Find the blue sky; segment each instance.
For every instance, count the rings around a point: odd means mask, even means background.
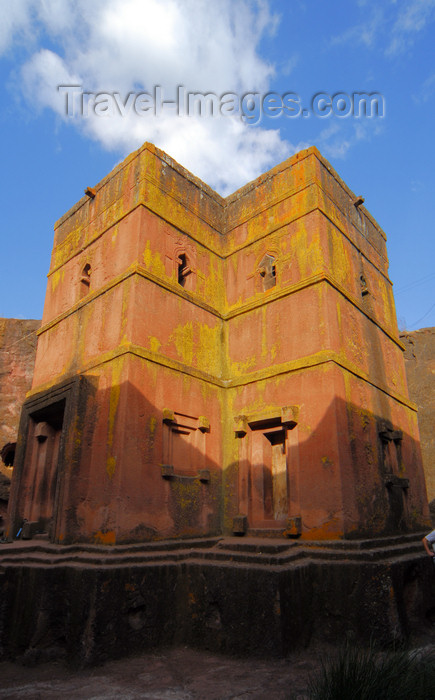
[[[366,206],[387,234],[391,276],[394,286],[399,327],[411,330],[435,325],[434,223],[432,213],[435,185],[434,165],[435,63],[435,0],[273,0],[265,1],[147,0],[0,0],[0,132],[2,161],[1,212],[2,260],[0,317],[41,318],[55,221],[81,197],[86,186],[96,184],[126,155],[148,139],[225,195],[302,148],[315,144],[354,192],[364,197]],[[219,113],[214,116],[179,115],[169,106],[158,115],[125,108],[123,117],[113,101],[115,92],[124,103],[129,94],[152,93],[159,85],[165,100],[173,100],[178,85],[191,92],[241,96],[294,93],[306,115],[286,111],[264,114],[254,126],[237,114]],[[356,93],[377,93],[383,97],[383,116],[354,116],[349,99]],[[77,91],[92,93],[88,116],[82,116],[78,100],[71,116],[66,115],[66,94],[58,90],[58,85],[78,85]],[[313,113],[313,99],[317,94],[347,96],[343,102],[337,96],[328,114]],[[250,113],[258,117],[258,100]]]

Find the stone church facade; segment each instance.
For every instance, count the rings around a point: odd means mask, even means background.
[[[224,199],[152,145],[146,144],[117,167],[57,222],[32,386],[22,414],[9,513],[9,537],[13,539],[23,524],[26,537],[44,534],[54,543],[116,544],[220,535],[287,537],[311,541],[374,537],[419,531],[428,524],[428,509],[418,436],[416,408],[408,396],[402,346],[398,334],[384,233],[315,147],[301,152]]]

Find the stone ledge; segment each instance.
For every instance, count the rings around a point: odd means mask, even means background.
[[[7,543],[0,544],[0,572],[4,572],[7,568],[28,567],[58,568],[63,567],[105,568],[159,565],[165,563],[172,566],[200,560],[204,565],[222,564],[250,566],[264,568],[273,567],[288,568],[303,560],[328,562],[358,562],[393,561],[398,558],[411,556],[424,559],[425,555],[421,542],[424,532],[375,540],[363,540],[311,541],[274,538],[239,537],[173,540],[152,543],[108,546],[98,545],[56,545],[43,540]]]

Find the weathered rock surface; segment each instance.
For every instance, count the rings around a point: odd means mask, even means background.
[[[434,428],[435,404],[435,328],[426,328],[415,331],[402,333],[400,337],[406,347],[405,356],[405,364],[410,397],[418,406],[418,419],[423,460],[429,503],[435,499],[435,432]]]
[[[348,639],[386,644],[432,638],[435,618],[434,566],[423,551],[420,534],[377,540],[311,542],[249,538],[202,539],[107,547],[91,545],[53,545],[45,538],[0,545],[2,574],[0,584],[0,658],[33,663],[61,659],[76,667],[98,664],[125,656],[183,645],[209,652],[261,658],[281,657],[318,644],[334,644]]]
[[[57,700],[64,697],[78,699],[148,698],[152,700],[221,700],[238,698],[245,700],[306,700],[309,676],[321,668],[320,659],[331,655],[329,648],[323,647],[318,653],[298,652],[282,660],[259,659],[253,664],[251,660],[227,657],[185,648],[167,649],[130,658],[109,662],[97,668],[72,671],[59,662],[51,662],[36,666],[24,666],[7,662],[0,663],[1,684],[0,697],[10,700],[32,700],[42,697],[46,700]]]
[[[10,479],[4,474],[0,472],[0,501],[8,501],[9,497],[10,487]]]
[[[40,325],[40,320],[0,318],[0,450],[8,443],[16,443],[21,408],[24,398],[32,383],[37,338],[36,332]],[[10,470],[4,468],[3,460],[0,460],[0,471],[9,475]]]

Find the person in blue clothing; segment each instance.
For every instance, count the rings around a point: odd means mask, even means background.
[[[435,543],[435,529],[434,529],[427,535],[422,539],[423,545],[428,555],[432,557],[434,561],[434,565],[435,563],[435,553],[433,548]]]

